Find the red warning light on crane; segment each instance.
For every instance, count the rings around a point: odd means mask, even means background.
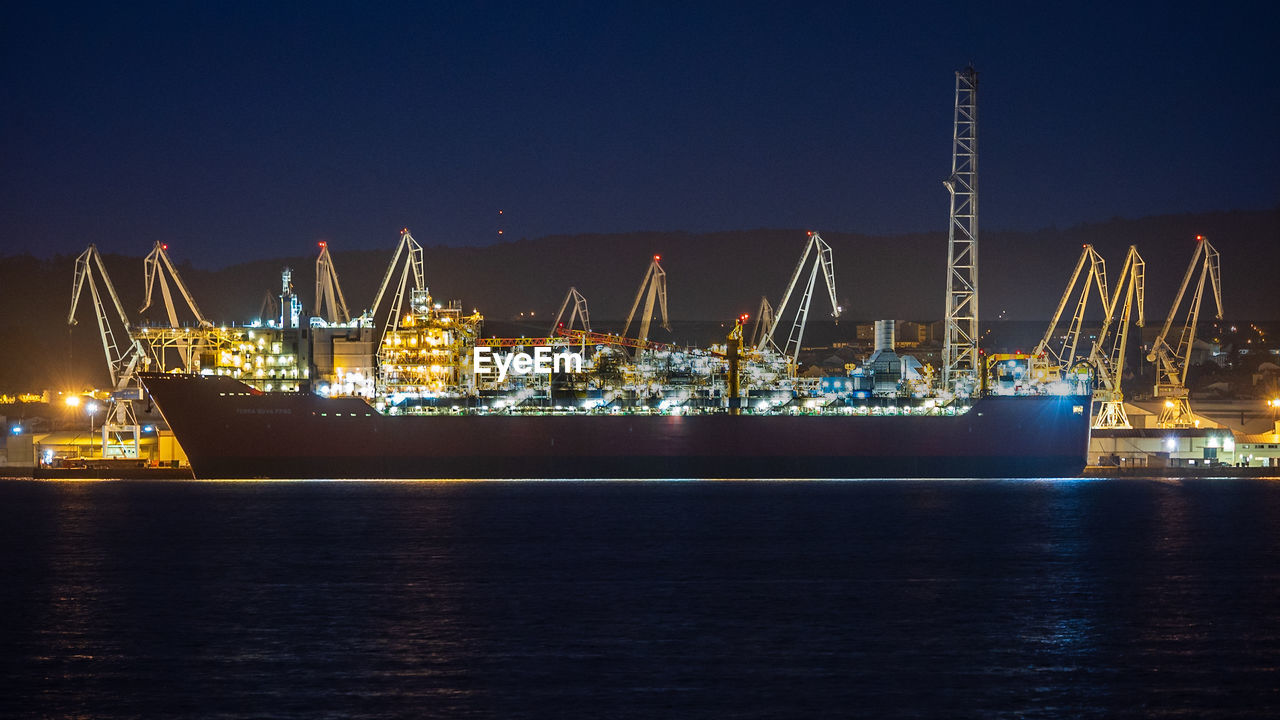
[[[321,241],[317,243],[320,248],[324,248],[327,247],[327,242],[325,241]]]
[[[1197,242],[1200,242],[1204,240],[1204,239],[1203,235],[1197,235],[1196,238]]]
[[[658,262],[661,260],[661,256],[659,255],[655,255],[654,257],[654,261],[657,262]]]
[[[162,250],[163,250],[167,251],[168,247],[168,245],[166,244],[162,244],[161,246]]]

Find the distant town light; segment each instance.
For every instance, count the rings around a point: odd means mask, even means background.
[[[77,407],[80,405],[81,399],[78,395],[68,395],[65,400],[65,404],[69,407]]]

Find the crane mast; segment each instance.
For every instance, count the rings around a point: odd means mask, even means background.
[[[1166,399],[1158,419],[1159,426],[1167,428],[1190,427],[1195,423],[1189,404],[1186,375],[1195,338],[1195,333],[1207,279],[1211,286],[1217,310],[1216,319],[1222,319],[1219,254],[1206,238],[1198,235],[1196,248],[1162,329],[1147,356],[1148,361],[1156,364],[1155,397]],[[1168,336],[1198,267],[1199,272],[1185,318],[1181,328],[1176,348],[1168,343]]]
[[[1104,314],[1110,315],[1111,307],[1106,278],[1105,261],[1091,245],[1085,244],[1069,281],[1044,335],[1032,353],[1033,372],[1039,380],[1060,380],[1074,365],[1085,316],[1092,290],[1096,289],[1102,303]],[[1067,306],[1072,297],[1077,297],[1075,311],[1060,345],[1055,340],[1058,325]],[[1079,287],[1083,277],[1083,288]]]
[[[1130,247],[1110,301],[1104,322],[1097,338],[1090,351],[1090,360],[1097,373],[1098,384],[1094,392],[1094,399],[1098,404],[1098,411],[1093,424],[1093,429],[1128,429],[1132,427],[1124,408],[1122,384],[1129,328],[1135,301],[1137,310],[1136,327],[1144,327],[1145,263],[1134,245]],[[1116,309],[1121,308],[1117,322]]]
[[[665,271],[660,266],[661,255],[654,255],[652,260],[640,285],[623,329],[622,336],[626,336],[642,297],[645,299],[644,307],[640,320],[638,339],[643,342],[649,341],[649,331],[656,300],[660,310],[662,321],[661,326],[670,332],[667,304],[667,287]]]
[[[788,338],[782,352],[788,360],[790,372],[795,373],[816,282],[820,271],[823,277],[832,309],[832,317],[838,318],[842,310],[837,301],[831,248],[816,231],[808,231],[808,239],[767,333],[757,340],[755,349],[759,352],[769,345],[776,347],[775,334],[784,317],[785,310],[812,257],[813,262],[793,319]]]
[[[316,316],[324,318],[329,324],[344,324],[350,321],[350,314],[340,286],[337,273],[326,242],[322,241],[319,243],[320,251],[316,261],[315,278],[316,276],[315,311]]]
[[[977,389],[981,369],[978,356],[978,321],[979,313],[978,282],[978,155],[977,72],[973,67],[956,72],[953,136],[953,159],[951,176],[943,183],[950,195],[950,216],[948,238],[948,256],[942,384],[945,391],[969,396]]]

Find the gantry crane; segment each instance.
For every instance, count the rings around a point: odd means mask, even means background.
[[[570,287],[568,292],[552,324],[548,336],[554,336],[558,329],[574,329],[575,320],[580,324],[580,329],[587,333],[591,333],[587,304],[584,296],[574,287]],[[569,316],[565,317],[565,311],[569,309]]]
[[[144,261],[145,298],[139,312],[144,314],[152,305],[154,288],[159,285],[170,329],[180,328],[176,307],[167,277],[171,277],[196,322],[197,327],[201,330],[207,330],[213,328],[213,323],[204,316],[167,254],[168,245],[157,241]],[[188,372],[192,372],[191,359],[193,350],[201,345],[204,333],[196,332],[177,339],[174,345],[179,354],[183,368]],[[165,367],[162,356],[159,363]],[[163,355],[163,349],[158,354]]]
[[[1106,277],[1105,262],[1091,245],[1085,244],[1069,281],[1044,335],[1033,351],[1031,361],[1032,378],[1041,382],[1057,381],[1066,375],[1075,364],[1079,341],[1089,300],[1095,288],[1101,301],[1105,315],[1109,315],[1111,310]],[[1067,304],[1079,292],[1074,313],[1065,335],[1057,336],[1057,328]],[[1083,287],[1078,287],[1083,279]]]
[[[831,248],[816,231],[807,231],[808,239],[785,292],[776,310],[776,314],[768,330],[755,344],[755,350],[760,353],[769,345],[777,348],[774,336],[784,317],[787,306],[812,256],[813,261],[803,293],[797,307],[786,343],[781,349],[782,354],[787,358],[791,374],[795,372],[814,289],[819,272],[823,275],[832,309],[832,317],[838,318],[842,310],[837,301]]]
[[[411,276],[413,281],[413,293],[425,294],[427,289],[424,281],[422,248],[414,239],[407,228],[402,228],[400,238],[400,242],[387,269],[375,299],[369,311],[370,315],[376,319],[382,300],[391,284],[393,276],[402,256],[406,259],[395,289],[387,322],[383,324],[378,336],[378,348],[387,332],[398,329],[403,318],[402,312],[404,297]]]
[[[625,337],[634,318],[642,297],[645,299],[644,308],[640,319],[639,332],[637,338],[640,342],[647,342],[649,338],[649,331],[656,299],[659,306],[662,321],[661,326],[670,332],[667,304],[667,290],[666,275],[660,264],[661,255],[654,255],[636,294],[634,301],[621,334]]]
[[[136,384],[135,372],[139,365],[145,365],[148,357],[146,348],[140,341],[130,336],[131,325],[95,245],[91,244],[76,260],[72,299],[67,321],[69,325],[78,324],[75,316],[83,289],[87,284],[92,299],[113,389],[102,427],[102,444],[104,457],[109,453],[111,437],[131,436],[132,447],[115,444],[125,456],[137,457],[139,448],[139,429],[131,402],[142,397],[141,388]],[[128,341],[123,344],[117,341],[108,309],[103,302],[102,293],[94,276],[96,269],[108,298]]]
[[[1160,333],[1147,355],[1148,361],[1156,364],[1155,397],[1166,398],[1157,422],[1161,428],[1192,427],[1195,421],[1189,405],[1186,384],[1186,374],[1190,361],[1206,280],[1210,282],[1217,310],[1216,319],[1223,318],[1220,283],[1220,267],[1218,251],[1202,235],[1196,235],[1197,243],[1183,280]],[[1169,344],[1168,335],[1198,267],[1199,273],[1190,304],[1180,332],[1176,348]]]
[[[1122,384],[1129,326],[1135,302],[1137,311],[1136,327],[1144,327],[1145,263],[1134,246],[1130,247],[1109,302],[1103,325],[1090,351],[1090,361],[1095,369],[1097,382],[1094,392],[1094,399],[1098,406],[1093,425],[1094,429],[1131,429],[1123,401]],[[1116,309],[1120,308],[1119,318],[1116,317]]]
[[[330,324],[344,324],[350,321],[350,314],[340,286],[337,273],[326,242],[319,242],[320,252],[316,262],[316,272],[315,315],[324,319]]]

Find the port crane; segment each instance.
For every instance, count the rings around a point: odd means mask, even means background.
[[[1135,247],[1130,246],[1109,303],[1105,319],[1099,334],[1090,351],[1089,360],[1095,369],[1097,381],[1093,397],[1099,408],[1093,423],[1093,429],[1128,429],[1132,427],[1125,410],[1121,390],[1130,322],[1135,304],[1137,312],[1136,327],[1144,327],[1145,263]],[[1120,308],[1119,318],[1116,317],[1116,309]]]
[[[558,329],[573,329],[575,321],[579,323],[583,332],[591,333],[587,303],[585,297],[574,287],[570,287],[568,292],[550,328],[549,335],[555,335]],[[566,319],[565,313],[569,309],[569,314]]]
[[[642,298],[644,298],[644,308],[641,316],[637,339],[641,342],[648,342],[649,332],[654,310],[655,300],[659,306],[662,321],[661,325],[665,330],[670,331],[667,303],[667,291],[666,274],[660,265],[661,255],[654,255],[638,290],[621,335],[625,337],[634,318]]]
[[[822,274],[832,308],[832,317],[838,318],[842,310],[837,301],[831,248],[816,231],[807,231],[808,239],[767,332],[756,341],[755,350],[760,353],[768,346],[778,347],[774,338],[784,316],[788,304],[812,258],[812,267],[808,273],[808,278],[797,306],[785,346],[780,349],[789,362],[790,373],[795,373],[804,332],[818,275]]]
[[[1041,382],[1060,381],[1075,364],[1086,311],[1094,289],[1100,298],[1105,316],[1112,314],[1104,260],[1091,245],[1085,244],[1069,281],[1043,337],[1032,352],[1031,365],[1032,378]],[[1074,314],[1064,335],[1057,336],[1059,323],[1072,296],[1077,298]]]
[[[769,330],[771,325],[775,322],[775,314],[773,309],[766,296],[762,296],[760,305],[756,315],[756,319],[749,342],[746,343],[747,347],[753,348],[757,348],[757,344]],[[772,340],[769,338],[766,344],[772,344]],[[776,345],[772,348],[777,351]]]
[[[350,322],[350,314],[340,286],[337,273],[326,240],[318,243],[320,251],[316,261],[316,270],[315,315],[324,319],[330,324],[344,324]]]
[[[1160,427],[1169,428],[1192,427],[1195,421],[1189,405],[1186,376],[1195,339],[1195,333],[1207,279],[1211,287],[1217,310],[1216,319],[1223,318],[1221,294],[1219,253],[1203,235],[1197,235],[1195,249],[1179,289],[1161,331],[1147,355],[1148,361],[1156,364],[1155,397],[1166,399],[1157,420]],[[1176,347],[1169,343],[1169,334],[1198,268],[1198,275]]]
[[[154,287],[159,286],[171,327],[179,327],[175,305],[166,274],[173,279],[174,284],[178,289],[195,319],[198,326],[202,328],[212,328],[214,324],[204,316],[167,254],[168,245],[157,241],[152,250],[144,260],[145,290],[145,300],[139,312],[145,312],[151,307]]]
[[[154,288],[159,287],[167,318],[169,323],[167,327],[175,330],[180,327],[177,310],[168,278],[172,280],[195,320],[199,330],[213,329],[213,323],[204,316],[169,257],[167,244],[157,241],[144,260],[145,298],[139,312],[144,313],[152,307]],[[180,336],[174,335],[171,339],[180,357],[183,368],[188,372],[192,371],[191,359],[192,351],[202,345],[203,333],[198,332],[194,334],[184,333]],[[164,343],[151,348],[163,368]]]
[[[67,319],[68,325],[77,325],[76,314],[83,289],[88,286],[113,388],[102,427],[102,446],[104,458],[110,454],[110,438],[114,436],[121,454],[127,457],[138,457],[140,433],[131,401],[142,398],[142,391],[136,381],[135,373],[139,365],[146,365],[148,361],[147,349],[140,341],[129,334],[132,327],[96,246],[91,244],[76,260],[72,299]],[[127,343],[117,341],[115,331],[112,327],[111,310],[118,318]],[[125,434],[132,438],[132,446],[127,446],[119,441]],[[103,299],[104,290],[112,307],[107,307]],[[95,271],[101,279],[101,290],[95,277]]]
[[[261,324],[266,325],[272,318],[280,317],[280,310],[279,301],[276,295],[269,290],[266,290],[260,306],[258,319]]]
[[[383,299],[391,285],[395,271],[403,257],[404,263],[391,303],[391,309],[387,322],[383,324],[378,343],[380,348],[382,339],[388,331],[398,330],[403,317],[402,313],[404,298],[411,277],[413,282],[410,300],[411,306],[415,299],[425,303],[427,290],[424,279],[423,266],[423,250],[413,237],[407,228],[402,228],[400,236],[400,241],[384,275],[381,285],[369,312],[371,316],[376,317]]]

